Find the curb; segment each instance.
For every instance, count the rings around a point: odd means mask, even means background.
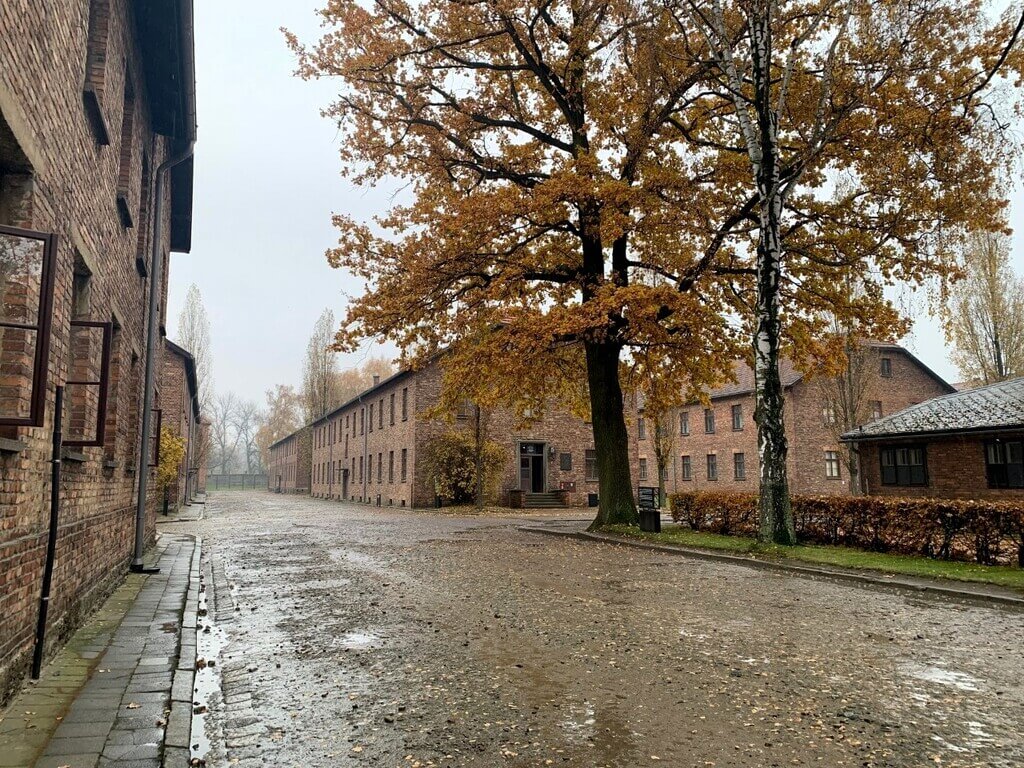
[[[174,672],[171,693],[171,707],[166,726],[162,762],[164,768],[189,766],[191,741],[193,694],[196,669],[200,567],[202,548],[202,538],[194,535],[195,542],[189,573],[189,583],[182,615],[178,662]]]
[[[533,526],[520,526],[519,531],[616,545],[766,570],[784,572],[811,578],[822,578],[903,593],[908,592],[992,606],[992,605],[1024,611],[1024,598],[1005,593],[967,589],[919,580],[911,580],[897,576],[887,577],[870,573],[794,564],[671,545],[660,544],[587,531],[573,531]]]

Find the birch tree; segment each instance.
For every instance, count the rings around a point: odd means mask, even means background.
[[[988,384],[1024,375],[1024,280],[1014,274],[1009,258],[1009,237],[996,233],[979,233],[968,242],[964,259],[965,279],[955,287],[947,323],[949,336],[954,346],[952,356],[964,379],[975,384]]]
[[[993,88],[999,72],[1021,67],[1018,40],[1024,17],[1017,11],[989,24],[980,3],[955,0],[809,0],[801,3],[782,0],[668,0],[681,34],[696,33],[711,50],[712,67],[701,111],[673,123],[680,134],[703,152],[717,183],[733,192],[735,202],[725,202],[711,218],[725,229],[723,238],[734,249],[738,274],[746,270],[750,279],[733,287],[737,310],[749,310],[760,467],[760,539],[790,545],[795,539],[786,472],[787,443],[783,418],[783,393],[778,371],[781,344],[788,339],[794,358],[828,351],[821,341],[828,315],[852,316],[871,336],[888,338],[895,313],[880,287],[898,282],[949,278],[957,269],[950,249],[971,230],[999,228],[1006,191],[1003,174],[1017,148],[1004,129],[1020,112],[1020,93],[1012,87]],[[863,275],[871,288],[856,302],[845,301],[838,275],[850,270]]]

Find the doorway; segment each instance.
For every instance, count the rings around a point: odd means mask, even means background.
[[[529,493],[540,493],[545,491],[545,443],[520,443],[520,490]]]

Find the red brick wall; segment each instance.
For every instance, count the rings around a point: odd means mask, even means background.
[[[102,106],[110,134],[110,145],[99,145],[83,110],[89,2],[0,3],[0,135],[0,151],[26,157],[31,168],[25,174],[0,176],[0,223],[58,233],[59,245],[45,424],[40,428],[2,428],[0,437],[21,442],[25,450],[0,453],[0,702],[22,679],[31,651],[48,520],[50,439],[55,385],[66,380],[73,268],[76,262],[92,271],[88,318],[117,323],[113,365],[117,396],[111,395],[106,446],[76,450],[80,460],[65,461],[60,522],[48,640],[54,645],[70,634],[90,608],[110,590],[122,574],[132,551],[139,409],[147,285],[135,269],[135,257],[147,226],[139,215],[142,152],[149,152],[153,164],[164,158],[164,141],[150,130],[141,65],[127,0],[111,0],[106,20],[107,46],[103,59],[94,58],[93,80],[102,75]],[[132,167],[121,173],[121,130],[126,61],[129,76],[136,79],[131,151],[126,152]],[[136,227],[123,227],[115,204],[119,177],[125,180],[126,199]],[[153,538],[155,493],[147,520],[147,537]]]
[[[704,433],[704,405],[693,404],[672,413],[668,419],[673,441],[666,488],[669,492],[708,490],[757,493],[759,483],[757,441],[753,393],[714,399],[711,406],[715,413],[715,434]],[[786,390],[785,419],[789,450],[787,462],[791,492],[799,494],[845,495],[850,493],[848,468],[844,458],[840,460],[840,478],[826,478],[825,451],[847,451],[837,440],[838,428],[827,425],[823,409],[825,398],[818,379],[801,379]],[[947,393],[946,389],[904,352],[898,349],[872,351],[868,368],[880,371],[881,357],[891,359],[892,378],[871,375],[865,400],[881,402],[884,416],[919,402]],[[652,423],[647,423],[647,439],[639,441],[639,456],[648,461],[650,485],[657,485]],[[735,480],[733,459],[735,453],[744,453],[745,480]],[[717,455],[718,481],[707,479],[707,454]],[[741,432],[732,430],[731,407],[741,406],[743,419]],[[690,456],[693,480],[682,480],[681,466],[683,455]],[[689,436],[680,436],[679,411],[689,412]]]
[[[900,444],[896,442],[863,443],[860,448],[867,492],[871,494],[890,496],[1008,500],[1024,498],[1024,489],[1011,489],[989,488],[986,473],[984,437],[965,436],[951,438],[926,440],[906,441],[901,444],[923,445],[925,449],[928,480],[927,486],[915,487],[885,485],[881,484],[881,469],[879,452],[882,447]],[[1024,436],[1022,432],[1016,436],[1002,435],[1005,439],[1020,439]]]
[[[268,489],[274,491],[279,490],[284,493],[309,493],[311,486],[310,470],[311,464],[311,428],[305,427],[299,431],[280,441],[270,448],[267,469]]]
[[[425,507],[434,505],[435,496],[424,461],[424,451],[431,438],[453,429],[471,429],[475,423],[473,418],[447,420],[427,416],[437,404],[441,391],[441,371],[436,364],[385,382],[365,396],[364,402],[352,403],[313,426],[313,464],[312,495],[323,498],[343,498],[342,480],[337,473],[339,463],[349,470],[348,499],[376,504],[379,496],[381,505]],[[488,438],[504,447],[508,458],[495,502],[508,505],[510,490],[519,488],[519,450],[521,442],[544,443],[547,490],[559,490],[564,482],[574,484],[576,489],[569,494],[569,503],[576,506],[588,504],[588,493],[598,493],[597,481],[585,479],[585,450],[594,447],[591,426],[552,403],[541,418],[525,426],[507,409],[494,409],[486,418]],[[368,421],[371,404],[373,408],[373,430],[360,431],[361,412]],[[373,475],[365,475],[365,488],[360,476],[360,458],[366,474],[367,456],[372,456]],[[408,420],[402,421],[401,400],[403,390],[408,392]],[[408,472],[406,481],[401,480],[401,452],[407,451]],[[561,453],[571,454],[572,469],[563,471],[559,462]],[[396,413],[394,426],[390,422],[391,394],[395,395]],[[392,450],[395,464],[394,481],[389,479],[388,467]],[[636,483],[635,443],[630,449]],[[383,429],[379,415],[382,401],[384,406]],[[378,464],[382,460],[383,468],[378,482]]]
[[[194,414],[192,406],[192,400],[195,394],[189,385],[185,359],[169,347],[165,347],[159,380],[160,384],[163,426],[168,427],[174,435],[185,440],[185,455],[179,468],[177,478],[168,488],[167,497],[170,501],[170,508],[173,509],[185,502],[189,464],[194,458],[193,454],[195,447],[192,443],[194,435],[193,426]]]

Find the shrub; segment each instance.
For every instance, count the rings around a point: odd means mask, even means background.
[[[476,491],[476,446],[472,435],[460,432],[450,432],[433,438],[427,443],[425,451],[425,464],[428,476],[438,497],[450,503],[463,504],[475,501]],[[507,458],[505,449],[500,444],[484,440],[482,447],[485,498],[494,494]]]
[[[847,546],[876,551],[923,555],[938,559],[971,560],[986,564],[1015,560],[1024,567],[1024,501],[983,501],[923,498],[792,496],[792,506],[798,538],[803,542]],[[758,500],[755,494],[709,492],[705,493],[674,493],[670,498],[672,518],[695,529],[728,534],[755,535],[758,527]]]

